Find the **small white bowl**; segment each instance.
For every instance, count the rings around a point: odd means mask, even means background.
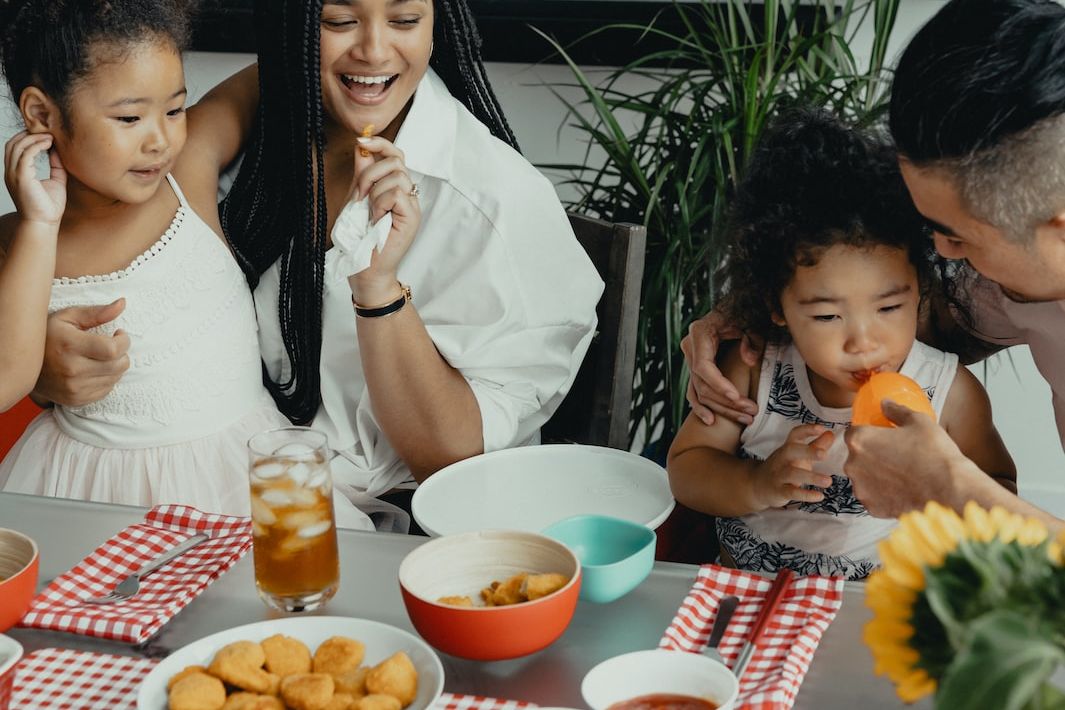
[[[23,655],[23,648],[17,641],[0,633],[0,710],[7,710],[11,697],[15,672],[15,667]]]
[[[708,700],[716,704],[720,710],[733,710],[739,691],[739,682],[726,666],[704,655],[689,652],[655,649],[634,652],[607,659],[590,670],[583,679],[581,690],[585,703],[594,710],[605,710],[612,704],[651,694],[674,694],[691,696]]]

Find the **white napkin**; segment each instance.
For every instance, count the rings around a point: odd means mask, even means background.
[[[337,253],[337,257],[326,261],[326,279],[333,282],[343,280],[364,270],[369,266],[374,248],[382,250],[392,227],[392,217],[390,212],[386,213],[376,224],[370,225],[370,210],[368,197],[358,202],[349,201],[344,207],[335,222],[331,235],[333,248]]]

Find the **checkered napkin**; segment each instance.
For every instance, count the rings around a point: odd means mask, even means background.
[[[166,505],[153,508],[142,522],[122,530],[70,570],[57,578],[33,600],[29,610],[20,622],[22,626],[62,631],[138,644],[150,638],[170,619],[241,558],[251,546],[250,520],[246,518],[207,514],[190,507]],[[198,532],[207,532],[212,537],[142,580],[140,593],[128,600],[104,605],[82,604],[82,598],[106,594],[124,577]]]
[[[840,578],[796,577],[789,586],[775,614],[766,627],[761,642],[741,680],[739,708],[746,710],[786,710],[792,707],[796,695],[823,634],[841,606],[844,581]],[[715,565],[705,565],[700,568],[695,583],[660,642],[659,648],[700,652],[707,642],[720,600],[725,596],[734,595],[741,599],[718,648],[729,667],[734,664],[772,584],[772,579]]]
[[[52,648],[48,648],[31,653],[20,662],[16,672],[11,710],[67,710],[107,709],[122,710],[135,708],[137,691],[140,684],[156,664],[155,660]]]
[[[85,710],[89,709],[134,710],[139,685],[159,661],[64,649],[48,648],[30,654],[18,665],[11,710]],[[515,701],[479,696],[444,693],[430,710],[535,710],[536,705]]]

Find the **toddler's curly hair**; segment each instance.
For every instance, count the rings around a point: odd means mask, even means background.
[[[780,298],[799,266],[814,266],[827,248],[839,244],[863,247],[882,245],[906,250],[917,271],[922,294],[926,293],[933,280],[934,250],[923,219],[912,203],[899,171],[896,153],[886,140],[848,125],[824,109],[791,109],[774,123],[757,145],[734,199],[728,228],[729,244],[718,282],[723,285],[719,296],[725,316],[747,332],[771,341],[788,341],[787,330],[773,323],[772,315],[781,311]]]

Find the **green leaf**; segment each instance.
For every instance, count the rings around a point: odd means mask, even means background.
[[[936,710],[956,710],[960,708],[994,708],[998,710],[1021,710],[1043,694],[1043,686],[1056,668],[1065,661],[1065,650],[1049,640],[1047,630],[1038,617],[1027,616],[1009,608],[990,612],[969,625],[969,643],[961,649],[940,682],[936,697]]]

